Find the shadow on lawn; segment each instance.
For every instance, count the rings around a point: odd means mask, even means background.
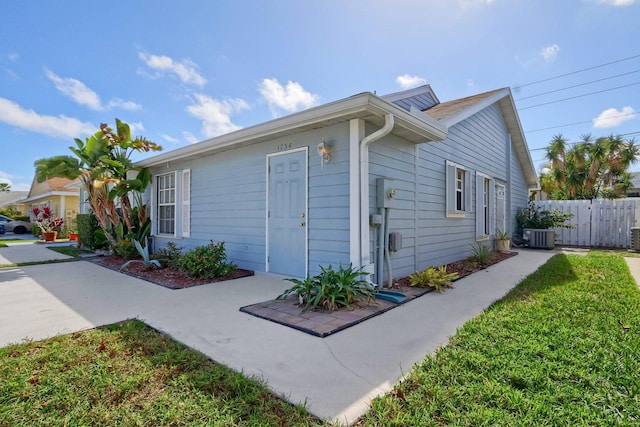
[[[561,253],[552,257],[541,267],[525,279],[501,300],[505,302],[520,301],[526,301],[530,299],[532,294],[542,292],[551,287],[559,286],[577,280],[577,276],[566,254]]]

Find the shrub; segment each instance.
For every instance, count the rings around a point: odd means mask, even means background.
[[[116,244],[113,248],[114,253],[128,260],[136,258],[139,256],[138,250],[137,250],[132,241],[122,240]]]
[[[458,273],[447,273],[447,269],[446,264],[437,268],[430,267],[420,272],[417,272],[409,276],[411,286],[426,287],[430,287],[442,292],[447,288],[452,286],[452,282],[459,277]]]
[[[98,230],[103,231],[99,228],[95,214],[91,213],[89,214],[78,214],[76,218],[76,224],[79,236],[80,243],[83,247],[87,247],[92,250],[105,247],[105,240],[103,234],[100,239],[97,237],[99,233]]]
[[[492,252],[490,248],[479,242],[472,246],[472,254],[471,258],[481,266],[487,265],[491,260],[492,256]]]
[[[165,248],[161,248],[156,250],[153,255],[152,258],[157,260],[161,263],[163,267],[175,268],[179,268],[179,261],[182,256],[182,247],[178,246],[173,242],[168,242]]]
[[[178,264],[179,268],[187,272],[190,277],[208,279],[225,276],[235,270],[238,267],[232,263],[228,263],[224,246],[224,242],[214,243],[212,240],[207,246],[199,246],[187,252],[178,258]]]
[[[547,210],[543,210],[532,202],[530,202],[527,208],[519,208],[516,217],[517,225],[521,232],[525,229],[539,229],[562,228],[573,228],[571,224],[566,224],[566,221],[572,218],[574,214],[568,213],[564,213],[558,209]]]
[[[341,264],[338,271],[334,270],[332,266],[324,267],[320,266],[321,273],[303,280],[295,279],[284,279],[295,284],[276,298],[283,299],[294,293],[298,295],[304,308],[303,313],[311,309],[323,308],[329,311],[333,311],[342,307],[348,307],[355,302],[365,299],[369,302],[374,297],[375,286],[360,277],[369,274],[360,269],[356,269],[350,264],[348,268],[343,268]]]

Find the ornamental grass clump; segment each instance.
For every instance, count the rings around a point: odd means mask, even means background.
[[[366,299],[368,303],[375,298],[375,289],[373,284],[363,279],[368,273],[361,269],[356,269],[350,264],[348,268],[344,268],[341,264],[337,272],[330,264],[327,268],[320,266],[321,272],[317,275],[308,277],[304,280],[294,279],[284,279],[295,284],[276,298],[283,299],[292,294],[298,295],[304,313],[310,310],[323,309],[330,311],[334,311],[342,307],[349,307],[353,304]]]

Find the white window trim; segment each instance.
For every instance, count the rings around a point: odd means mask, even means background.
[[[486,174],[476,171],[476,183],[475,187],[476,207],[476,240],[479,241],[489,240],[495,233],[495,205],[496,201],[495,188],[495,180]],[[485,193],[487,200],[487,212],[485,215]],[[488,227],[488,233],[485,233],[485,223]],[[487,188],[487,195],[484,188]]]
[[[155,227],[156,235],[166,237],[175,237],[177,229],[177,211],[178,189],[178,180],[177,171],[172,172],[157,174],[154,178],[154,182],[155,186],[153,192],[155,197],[154,202],[154,215],[153,219],[156,223]],[[160,177],[168,176],[174,174],[174,199],[173,203],[174,215],[174,233],[160,233],[160,221],[159,217],[160,213],[160,202],[158,193],[159,189],[159,182]]]
[[[446,159],[445,176],[445,213],[447,218],[465,218],[468,213],[472,211],[471,206],[471,171],[465,167],[450,161]],[[458,210],[456,205],[456,194],[457,188],[456,184],[457,180],[457,172],[460,170],[464,172],[463,193],[462,200],[463,206],[463,210]]]
[[[154,235],[161,237],[178,238],[186,238],[190,237],[191,225],[191,209],[190,205],[191,197],[191,169],[185,169],[170,172],[157,174],[154,176],[152,196],[152,216]],[[169,175],[173,173],[175,185],[174,210],[174,233],[159,233],[159,221],[158,217],[159,213],[158,198],[157,193],[158,177]]]

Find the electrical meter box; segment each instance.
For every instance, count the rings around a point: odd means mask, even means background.
[[[396,252],[402,249],[402,234],[399,232],[390,232],[389,235],[389,250],[392,252]]]
[[[395,204],[395,200],[397,196],[397,190],[394,185],[394,180],[385,178],[377,178],[377,208],[392,208]]]

